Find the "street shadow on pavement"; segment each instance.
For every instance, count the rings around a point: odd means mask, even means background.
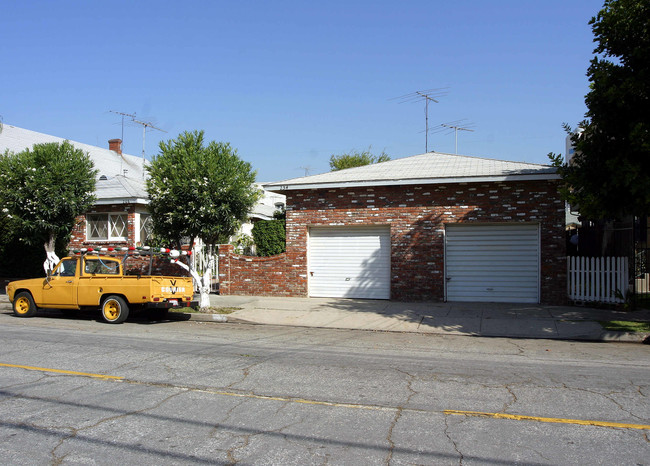
[[[65,320],[91,321],[95,321],[98,323],[109,324],[103,320],[99,311],[73,310],[45,309],[39,309],[34,316],[28,319],[43,317]],[[164,315],[155,312],[142,311],[131,313],[125,322],[130,323],[146,325],[172,323],[179,321],[186,321],[191,319],[190,314],[180,313],[174,313],[170,312]],[[1,313],[9,315],[18,319],[24,319],[21,317],[14,316],[12,310],[6,310],[2,309]]]

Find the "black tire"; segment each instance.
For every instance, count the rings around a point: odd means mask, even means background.
[[[13,306],[13,311],[15,316],[20,317],[32,317],[36,313],[37,309],[31,294],[27,290],[19,293],[14,297]]]
[[[115,295],[110,295],[104,299],[101,306],[102,316],[107,323],[116,324],[123,323],[128,318],[129,312],[129,308],[127,302],[122,297]]]

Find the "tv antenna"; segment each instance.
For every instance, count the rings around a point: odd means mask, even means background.
[[[124,117],[126,116],[131,118],[132,120],[135,119],[136,115],[135,113],[133,114],[126,113],[117,111],[109,110],[109,112],[121,115],[121,138],[123,142],[124,140]]]
[[[147,128],[151,128],[151,129],[160,131],[166,133],[168,132],[155,126],[150,122],[145,122],[132,118],[132,121],[137,124],[143,125],[143,137],[142,156],[143,170],[142,174],[144,179],[144,173],[145,173],[144,169],[145,163],[145,141]]]
[[[458,132],[463,131],[474,132],[474,129],[470,129],[474,126],[470,123],[465,126],[460,126],[463,120],[454,122],[446,123],[441,124],[440,126],[448,129],[453,130],[455,138],[455,154],[458,154]]]
[[[310,171],[312,170],[312,167],[308,166],[303,167],[302,165],[299,169],[303,169],[305,172],[305,176],[308,176]]]
[[[430,101],[437,103],[439,98],[446,95],[446,88],[436,88],[421,91],[417,91],[397,97],[390,100],[399,100],[399,103],[409,103],[418,102],[424,99],[425,103],[425,152],[428,152],[428,135],[429,131],[428,120],[428,106]]]

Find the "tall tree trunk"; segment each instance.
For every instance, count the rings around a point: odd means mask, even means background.
[[[46,274],[54,269],[60,260],[55,251],[55,241],[56,239],[53,233],[50,234],[48,241],[44,243],[44,247],[46,252],[46,259],[43,265]]]
[[[210,307],[210,303],[209,294],[210,290],[211,268],[214,259],[211,259],[202,278],[194,268],[185,264],[178,259],[174,259],[173,262],[189,272],[196,283],[200,294],[199,306],[202,311]]]
[[[208,263],[199,283],[200,300],[199,305],[202,310],[210,306],[210,301],[209,297],[211,277],[211,271],[214,260],[214,258],[211,258]]]

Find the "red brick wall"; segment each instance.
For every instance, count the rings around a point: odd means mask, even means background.
[[[238,259],[237,274],[232,274],[233,265],[224,269],[220,261],[220,273],[231,273],[230,286],[222,291],[232,294],[275,294],[275,287],[282,286],[282,292],[295,296],[307,296],[307,240],[308,228],[314,226],[357,225],[389,225],[391,230],[391,300],[444,300],[444,225],[450,223],[519,223],[523,222],[540,224],[541,240],[541,302],[548,304],[559,304],[566,301],[566,267],[564,235],[564,203],[558,195],[556,181],[522,181],[517,182],[471,183],[435,185],[367,187],[294,191],[287,192],[287,251],[283,258],[275,262],[275,274],[265,275],[266,286],[258,286],[254,277],[262,277],[253,269],[262,270],[258,262]],[[287,284],[289,273],[296,278]]]
[[[219,245],[219,286],[220,294],[227,295],[297,296],[296,289],[306,289],[306,276],[299,276],[298,267],[289,262],[287,254],[283,254],[267,257],[252,257],[233,254],[234,247],[230,245]]]

